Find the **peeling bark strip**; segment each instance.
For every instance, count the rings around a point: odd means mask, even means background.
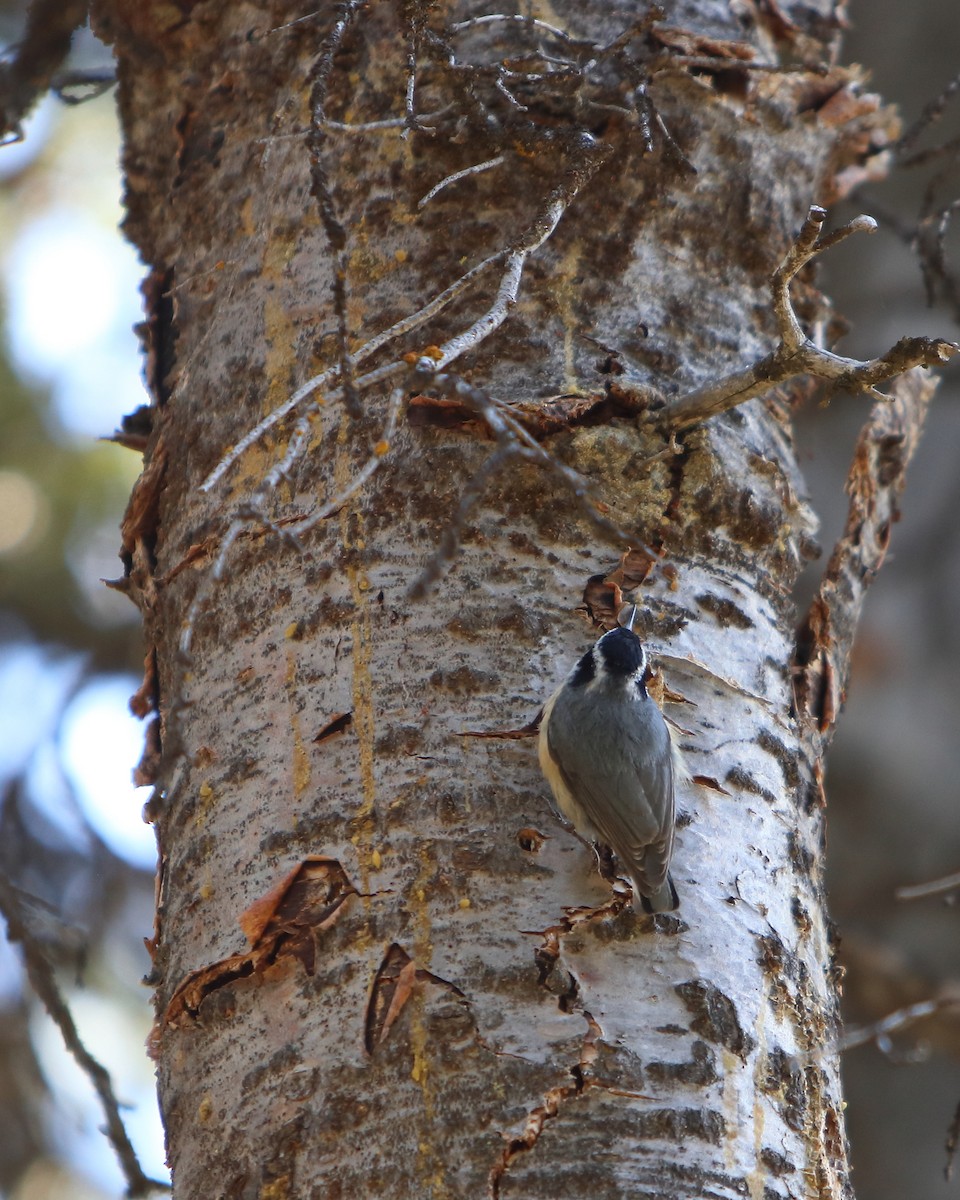
[[[832,947],[822,894],[822,746],[794,705],[829,726],[857,613],[857,571],[880,563],[853,528],[880,545],[916,423],[909,415],[861,443],[851,534],[821,595],[821,619],[795,680],[792,591],[816,530],[795,459],[788,406],[763,391],[786,374],[756,372],[786,336],[809,370],[808,331],[830,306],[795,269],[825,242],[804,218],[879,168],[897,120],[837,58],[838,3],[631,5],[561,0],[540,16],[478,12],[474,4],[204,5],[97,0],[93,20],[118,53],[128,232],[145,260],[154,420],[124,531],[124,585],[145,616],[148,670],[137,704],[155,703],[161,723],[148,763],[161,859],[154,954],[157,1071],[176,1197],[641,1197],[847,1200]],[[671,916],[640,920],[594,866],[594,854],[554,819],[525,733],[533,714],[627,596],[636,595],[669,716],[683,702],[681,739],[694,783],[681,783],[674,868],[684,905]],[[752,370],[752,400],[728,384]]]
[[[240,924],[250,944],[250,949],[195,971],[176,989],[166,1009],[162,1023],[154,1028],[152,1044],[159,1048],[166,1029],[185,1017],[197,1017],[204,999],[220,988],[241,979],[260,974],[286,956],[300,962],[309,976],[315,972],[319,934],[331,928],[341,916],[346,901],[357,892],[337,861],[323,857],[314,856],[297,867],[268,894],[255,902],[240,918]]]
[[[798,634],[796,694],[798,714],[814,721],[824,749],[831,740],[845,696],[853,644],[866,592],[883,564],[894,525],[899,519],[899,501],[906,484],[906,472],[917,448],[936,381],[915,370],[895,381],[890,400],[877,402],[857,440],[845,488],[851,499],[844,531],[832,553],[819,588]]]

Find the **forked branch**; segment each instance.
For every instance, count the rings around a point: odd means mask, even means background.
[[[879,398],[884,398],[875,386],[917,366],[929,367],[943,365],[960,350],[956,343],[938,339],[904,337],[883,356],[865,361],[837,355],[817,345],[805,334],[794,311],[789,292],[790,283],[810,260],[855,232],[874,232],[877,223],[870,217],[860,216],[826,237],[820,237],[827,211],[813,205],[799,235],[772,277],[773,306],[778,325],[779,343],[776,349],[748,367],[682,395],[657,414],[673,430],[683,430],[733,408],[803,374],[833,382],[834,387],[855,391],[868,391]]]

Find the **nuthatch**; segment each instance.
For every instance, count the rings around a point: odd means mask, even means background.
[[[646,912],[662,912],[674,910],[680,903],[668,870],[673,845],[675,820],[674,761],[671,736],[660,710],[643,685],[648,657],[632,626],[636,613],[635,606],[627,624],[606,632],[581,659],[545,706],[539,730],[539,762],[560,810],[582,837],[610,847],[633,882],[634,890]]]

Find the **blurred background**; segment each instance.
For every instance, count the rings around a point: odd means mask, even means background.
[[[139,469],[140,455],[97,439],[113,434],[123,416],[145,402],[134,324],[141,319],[138,289],[143,269],[117,229],[121,214],[117,121],[110,92],[74,107],[48,96],[25,121],[23,141],[0,146],[0,799],[0,872],[14,885],[26,925],[48,952],[84,1043],[112,1074],[129,1133],[150,1176],[166,1178],[152,1067],[143,1048],[150,1021],[149,993],[139,982],[149,968],[142,938],[151,934],[156,843],[140,815],[144,799],[132,786],[131,771],[141,752],[143,733],[126,705],[140,678],[143,654],[136,609],[101,580],[120,576],[118,522]],[[0,937],[0,1195],[21,1200],[61,1197],[92,1200],[123,1195],[124,1185],[114,1154],[100,1130],[105,1120],[91,1085],[63,1048],[62,1036],[24,981],[20,949]],[[110,53],[87,33],[75,36],[70,66],[110,66]],[[24,5],[0,5],[0,44],[9,45],[23,35]]]
[[[149,994],[138,982],[150,967],[142,940],[152,932],[154,842],[131,778],[143,735],[126,702],[139,683],[142,651],[134,606],[101,583],[120,574],[118,528],[140,456],[102,439],[144,401],[136,336],[142,269],[117,229],[122,214],[114,101],[110,92],[76,107],[45,99],[24,125],[24,141],[0,147],[0,769],[0,869],[17,887],[24,921],[46,948],[87,1048],[110,1070],[145,1173],[164,1179],[162,1136],[144,1044],[150,1021]],[[960,777],[960,407],[960,368],[946,371],[908,486],[888,561],[867,601],[847,708],[828,762],[830,895],[847,970],[847,1027],[866,1025],[917,1001],[960,999],[960,913],[948,896],[897,901],[894,889],[960,871],[957,781]],[[0,1196],[16,1200],[111,1200],[125,1189],[93,1089],[63,1049],[61,1036],[25,983],[19,950],[0,938]],[[857,1200],[939,1200],[960,1195],[960,1179],[945,1181],[945,1140],[960,1098],[960,1008],[945,1003],[933,1016],[846,1052],[844,1066]],[[945,285],[930,309],[920,268],[902,233],[916,223],[931,184],[945,200],[960,195],[960,172],[937,163],[898,170],[831,214],[839,222],[862,210],[883,218],[880,234],[851,239],[823,259],[821,284],[851,325],[840,351],[869,358],[908,333],[960,339],[956,301]],[[871,88],[899,106],[908,127],[960,70],[960,7],[955,0],[920,0],[908,10],[890,0],[853,0],[845,59],[871,68]],[[826,554],[842,528],[847,503],[842,489],[855,439],[870,404],[864,397],[837,397],[827,409],[811,403],[798,417],[798,439]],[[0,0],[0,45],[11,45],[23,34],[23,4]],[[71,66],[109,66],[109,53],[89,35],[75,37]],[[959,136],[960,95],[923,145]],[[949,235],[946,256],[960,279],[960,238]],[[823,562],[805,580],[809,596]]]

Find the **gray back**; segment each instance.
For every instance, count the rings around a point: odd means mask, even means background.
[[[672,752],[669,732],[657,704],[641,693],[635,680],[598,678],[585,686],[563,689],[556,698],[549,724],[549,748],[570,790],[600,838],[615,851],[624,869],[637,880],[645,894],[653,894],[663,884],[672,847],[675,815]]]

